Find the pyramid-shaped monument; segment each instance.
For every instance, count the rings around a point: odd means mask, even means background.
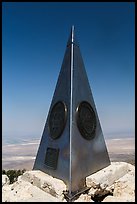
[[[74,26],[72,26],[71,33],[67,45],[63,61],[55,90],[49,111],[41,140],[34,165],[33,169],[40,170],[54,177],[61,179],[66,183],[69,197],[71,197],[83,189],[86,189],[85,178],[89,175],[109,165],[110,161],[108,154],[96,108],[90,87],[84,65],[80,51],[79,45],[76,40],[74,33]]]

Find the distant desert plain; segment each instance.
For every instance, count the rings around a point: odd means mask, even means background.
[[[35,159],[38,149],[40,141],[35,139],[29,142],[27,142],[19,144],[6,144],[2,146],[2,169],[8,170],[9,169],[21,169],[32,170],[34,163]],[[105,139],[106,144],[109,155],[111,161],[124,161],[132,164],[135,165],[135,138],[133,137],[129,138],[128,137],[124,138],[113,138]]]

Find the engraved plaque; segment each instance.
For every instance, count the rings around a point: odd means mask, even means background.
[[[67,108],[64,102],[59,101],[59,102],[56,103],[53,107],[50,114],[49,121],[49,128],[50,136],[53,138],[51,139],[56,139],[60,137],[64,129],[66,123],[67,113]]]
[[[93,109],[89,103],[84,101],[82,102],[81,102],[79,106],[77,108],[76,113],[77,125],[79,130],[81,134],[84,138],[89,140],[93,139],[95,135],[96,125],[96,118],[95,113]]]
[[[46,167],[47,166],[55,170],[57,169],[57,165],[59,152],[59,149],[51,148],[47,148],[45,160]]]

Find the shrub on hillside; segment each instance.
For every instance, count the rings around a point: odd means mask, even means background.
[[[7,170],[2,170],[2,174],[6,174],[8,177],[10,181],[10,185],[11,184],[16,181],[17,181],[18,176],[22,175],[26,170],[24,169],[22,170],[9,170],[5,171]]]

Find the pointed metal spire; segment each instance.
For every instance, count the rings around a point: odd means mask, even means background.
[[[75,29],[74,25],[72,25],[71,30],[70,36],[67,43],[67,47],[71,45],[72,44],[74,44],[78,46],[78,43],[76,39],[75,32],[74,34]]]
[[[38,169],[52,176],[63,180],[67,186],[66,195],[70,200],[79,193],[84,192],[88,188],[86,185],[86,177],[109,165],[110,161],[105,142],[98,115],[88,79],[79,46],[76,40],[76,36],[74,32],[74,26],[72,26],[63,61],[55,90],[49,111],[41,140],[34,165],[33,169]]]
[[[71,29],[71,40],[73,44],[74,41],[74,24]]]

